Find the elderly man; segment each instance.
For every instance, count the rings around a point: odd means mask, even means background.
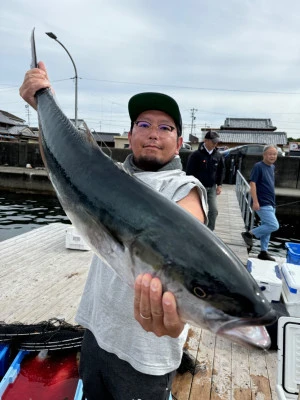
[[[252,208],[257,213],[260,218],[260,225],[248,232],[243,232],[242,236],[247,246],[252,247],[254,238],[260,239],[261,245],[261,251],[258,255],[258,259],[265,260],[276,261],[268,252],[268,249],[271,233],[279,229],[279,224],[275,214],[275,168],[274,163],[276,162],[278,153],[276,145],[268,145],[264,147],[263,156],[263,160],[255,164],[251,172],[250,179],[250,189],[252,200]]]
[[[87,400],[112,399],[122,399],[165,400],[169,398],[173,378],[180,363],[188,328],[180,319],[176,307],[176,300],[170,292],[162,293],[162,286],[159,279],[146,274],[137,277],[134,290],[124,284],[109,265],[94,255],[76,318],[79,324],[85,327],[86,331],[82,345],[80,365],[80,375],[83,381],[84,396]],[[178,105],[174,99],[162,93],[140,93],[131,98],[128,105],[131,127],[128,137],[132,151],[123,164],[127,171],[191,213],[202,223],[206,220],[206,190],[196,178],[186,176],[182,169],[179,153],[182,143],[182,121]],[[35,92],[50,85],[45,66],[41,61],[38,68],[28,71],[20,90],[21,96],[36,109]]]
[[[223,181],[225,173],[225,164],[222,156],[217,149],[217,145],[220,139],[218,133],[213,131],[208,131],[205,136],[204,141],[199,144],[198,150],[197,150],[191,154],[188,160],[186,171],[187,175],[192,175],[198,179],[205,187],[207,192],[208,206],[209,209],[208,214],[208,227],[213,231],[215,228],[216,219],[218,214],[217,200],[217,196],[221,194]]]

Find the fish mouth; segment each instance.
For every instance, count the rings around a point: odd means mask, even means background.
[[[258,348],[266,350],[271,346],[271,340],[265,326],[275,323],[278,318],[278,316],[275,310],[271,309],[264,315],[259,318],[245,318],[231,317],[225,314],[221,315],[219,311],[213,313],[211,308],[207,314],[206,324],[211,331],[216,334],[227,338],[234,342],[250,348]]]
[[[229,339],[233,342],[244,346],[245,347],[254,348],[258,348],[264,350],[268,350],[271,345],[271,340],[267,330],[265,326],[253,326],[243,326],[235,328],[223,332],[217,333],[220,335]]]
[[[265,325],[271,325],[277,321],[278,317],[275,311],[272,308],[269,312],[262,317],[258,319],[234,319],[224,323],[219,328],[216,333],[220,335],[228,338],[232,341],[239,344],[250,347],[254,347],[266,350],[270,347],[271,341]]]

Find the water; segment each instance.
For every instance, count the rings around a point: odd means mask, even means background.
[[[0,192],[0,241],[2,241],[24,233],[47,224],[57,222],[70,223],[57,198],[55,197],[38,195],[7,193]]]
[[[56,197],[37,195],[31,195],[8,193],[0,193],[0,241],[13,237],[50,223],[59,222],[68,224],[70,222]],[[277,215],[280,225],[280,229],[271,236],[270,251],[271,254],[285,257],[286,253],[284,244],[288,241],[296,242],[300,242],[300,223],[299,212],[300,202],[291,204],[291,199],[285,198],[280,201],[277,210]],[[257,240],[251,252],[258,254],[260,250],[258,241]]]
[[[300,242],[300,219],[299,215],[300,201],[297,199],[284,196],[277,196],[277,202],[276,215],[279,222],[279,230],[271,234],[271,238],[269,246],[269,251],[271,255],[275,256],[286,257],[286,253],[285,242]],[[258,254],[260,251],[260,242],[257,240],[252,250],[253,254]],[[258,223],[259,219],[255,222]]]
[[[273,233],[270,240],[268,252],[273,256],[277,256],[285,258],[286,256],[286,250],[285,243],[288,242],[296,242],[296,243],[300,242],[300,227],[299,223],[294,221],[295,217],[291,216],[290,217],[282,216],[277,214],[277,218],[279,222],[280,226],[279,230]],[[260,241],[256,240],[252,249],[251,248],[251,253],[255,254],[259,254],[261,250],[260,245]]]

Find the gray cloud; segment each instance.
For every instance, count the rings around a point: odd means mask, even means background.
[[[14,0],[0,4],[0,43],[1,53],[0,76],[0,108],[26,119],[25,102],[18,96],[18,88],[30,63],[30,31],[35,25],[38,57],[45,62],[60,105],[69,117],[74,117],[74,69],[64,50],[44,33],[52,30],[71,53],[78,69],[79,81],[79,118],[85,118],[91,128],[115,131],[123,132],[129,125],[127,113],[127,101],[130,96],[140,91],[162,91],[174,96],[180,104],[187,133],[191,122],[190,108],[197,108],[196,132],[206,124],[219,127],[226,117],[262,117],[271,118],[278,129],[287,131],[288,136],[300,137],[298,126],[299,95],[282,93],[300,93],[300,85],[298,77],[300,29],[300,4],[295,0],[288,0],[283,3],[279,0],[229,0],[225,2],[221,0],[174,2],[170,0],[161,1],[129,0],[125,2],[118,0],[103,1],[93,0],[62,1],[54,0],[48,4],[36,0],[26,3],[20,0]],[[32,109],[31,121],[37,124],[36,113]]]

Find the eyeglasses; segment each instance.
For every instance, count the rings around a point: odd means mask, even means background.
[[[139,131],[143,132],[147,132],[155,128],[157,128],[160,133],[164,133],[173,132],[176,128],[172,126],[165,124],[153,125],[149,122],[145,121],[136,121],[134,123]]]

